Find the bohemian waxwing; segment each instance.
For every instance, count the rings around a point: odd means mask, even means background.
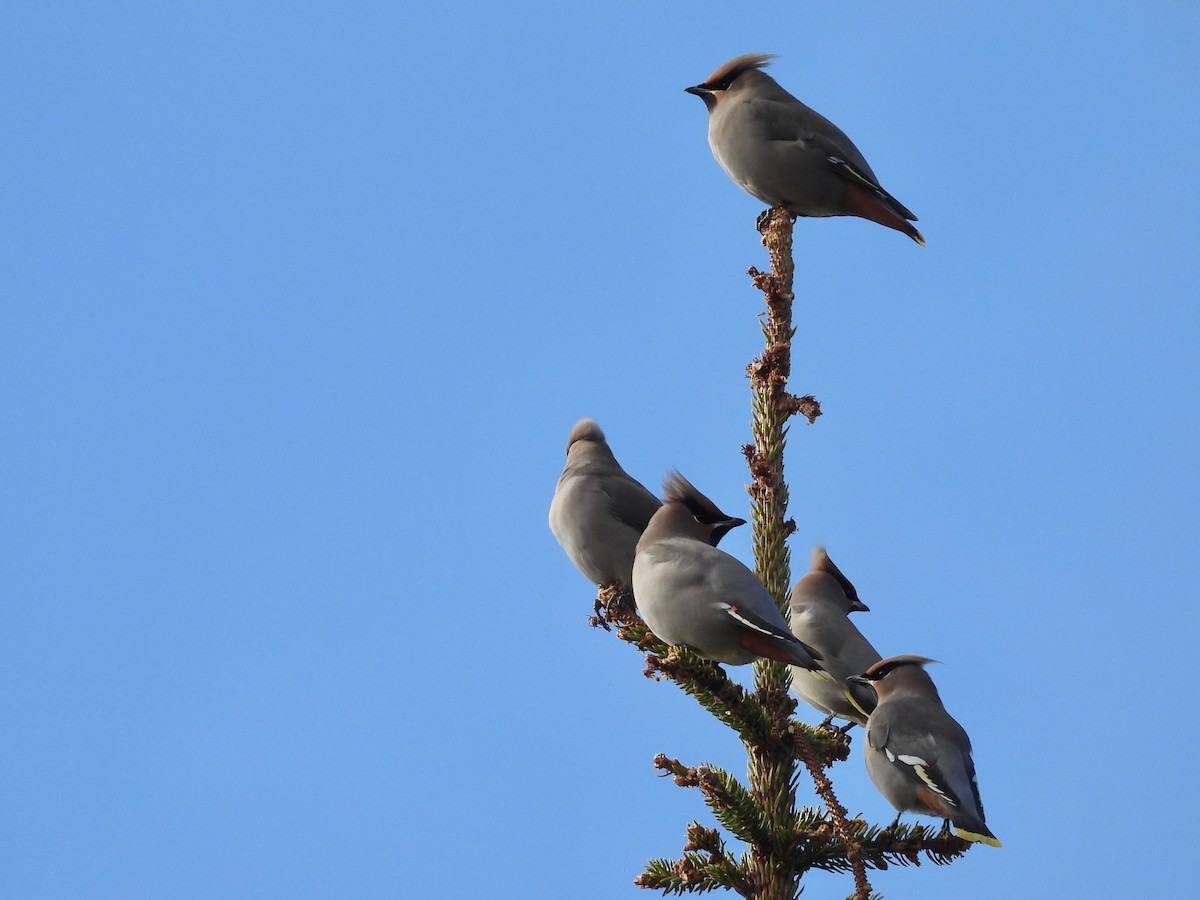
[[[933,681],[922,666],[935,661],[923,656],[901,655],[876,662],[862,676],[853,676],[850,681],[873,686],[879,699],[866,727],[866,764],[870,778],[883,795],[900,812],[914,812],[948,819],[959,837],[997,847],[1002,845],[986,825],[975,774],[970,739],[962,727],[946,712]]]
[[[682,645],[711,660],[739,666],[763,656],[807,668],[818,668],[812,653],[792,633],[771,596],[753,572],[734,557],[716,548],[713,535],[745,522],[726,515],[676,471],[665,478],[663,505],[654,515],[638,543],[633,570],[633,586],[641,614],[652,632],[667,644]]]
[[[820,653],[823,674],[798,667],[792,668],[792,690],[800,698],[829,716],[827,722],[836,717],[860,724],[866,724],[868,715],[875,705],[875,691],[861,684],[848,683],[847,679],[865,671],[882,657],[848,618],[848,613],[868,610],[853,585],[830,559],[824,547],[819,545],[814,548],[809,572],[797,581],[790,594],[790,618],[792,631],[797,638]]]
[[[602,587],[616,584],[623,594],[632,589],[632,572],[636,545],[648,522],[661,505],[660,500],[640,483],[628,475],[616,460],[599,425],[586,417],[575,424],[568,436],[566,464],[558,482],[549,512],[550,528],[572,562],[592,583]]]
[[[855,145],[838,127],[783,89],[774,79],[761,70],[773,56],[768,54],[747,54],[726,62],[702,83],[685,90],[701,97],[709,111],[709,143],[716,160],[733,180],[751,194],[771,206],[783,206],[799,217],[859,216],[906,234],[923,246],[924,236],[908,223],[918,218],[884,189]]]

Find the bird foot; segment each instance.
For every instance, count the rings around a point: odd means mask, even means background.
[[[756,220],[755,226],[757,231],[761,234],[765,236],[766,230],[770,224],[772,213],[778,210],[785,212],[789,217],[790,221],[794,222],[797,217],[784,207],[780,206],[776,206],[767,209],[760,213]]]
[[[837,718],[836,714],[831,714],[821,721],[817,727],[828,731],[835,732],[844,737],[847,735],[850,730],[858,724],[851,720],[842,726],[836,727],[833,726],[834,719]]]
[[[616,585],[609,585],[600,588],[594,607],[594,615],[589,618],[589,624],[593,627],[600,627],[607,631],[611,631],[611,624],[622,625],[634,624],[637,619],[632,593],[622,590]]]

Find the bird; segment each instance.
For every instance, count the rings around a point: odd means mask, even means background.
[[[732,665],[745,665],[763,656],[805,668],[817,669],[816,655],[793,635],[774,600],[753,572],[737,559],[715,547],[714,534],[746,523],[743,519],[728,516],[677,471],[664,478],[663,506],[655,513],[637,545],[633,571],[633,588],[642,617],[653,633],[667,644],[684,646],[708,659]]]
[[[970,739],[959,723],[946,712],[934,683],[923,666],[936,660],[916,655],[898,655],[876,662],[861,675],[851,677],[849,681],[873,686],[879,700],[866,725],[866,768],[873,783],[899,813],[914,812],[943,818],[953,825],[954,832],[963,839],[996,847],[1003,846],[986,824],[975,773]]]
[[[714,157],[734,182],[770,207],[783,206],[796,216],[812,217],[859,216],[905,234],[922,246],[926,240],[909,222],[918,218],[880,185],[869,164],[851,140],[834,124],[781,87],[763,68],[774,58],[773,54],[744,54],[724,63],[703,82],[684,90],[701,98],[709,111],[708,139]]]
[[[865,671],[882,657],[848,617],[848,613],[869,611],[868,607],[861,601],[854,586],[831,560],[824,546],[818,544],[813,550],[809,572],[797,581],[789,597],[791,629],[797,638],[820,653],[823,673],[816,673],[800,667],[793,667],[791,674],[792,691],[800,698],[815,708],[827,714],[826,725],[834,718],[846,719],[851,724],[865,725],[869,714],[875,705],[875,691],[863,685],[848,683],[847,678]]]
[[[573,426],[568,437],[565,467],[558,481],[549,511],[549,527],[570,560],[589,581],[600,587],[617,586],[620,596],[632,592],[632,572],[636,545],[652,516],[662,505],[658,497],[627,473],[616,460],[603,431],[595,420],[584,417]]]

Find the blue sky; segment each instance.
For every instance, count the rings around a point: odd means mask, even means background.
[[[1190,888],[1197,706],[1188,676],[1197,626],[1197,190],[1197,10],[1185,4],[712,4],[448,3],[7,3],[0,15],[5,110],[0,155],[0,418],[0,567],[4,804],[0,893],[9,897],[639,897],[632,880],[648,857],[678,855],[689,819],[709,820],[697,794],[654,776],[655,752],[743,769],[737,740],[673,687],[644,680],[636,652],[585,625],[594,593],[552,539],[545,518],[572,422],[595,416],[627,469],[653,488],[675,466],[730,512],[745,509],[749,392],[743,367],[759,351],[758,299],[744,270],[767,264],[752,224],[761,206],[724,177],[706,147],[704,106],[681,90],[741,52],[777,52],[773,75],[852,136],[887,188],[920,216],[928,247],[861,220],[801,220],[796,227],[798,321],[792,389],[821,399],[825,417],[793,429],[788,453],[797,575],[819,540],[873,608],[858,624],[883,651],[933,655],[944,701],[973,736],[987,814],[1005,849],[977,848],[956,865],[874,873],[885,897],[1164,896]],[[867,780],[858,749],[832,776],[845,804],[882,823],[893,813]],[[813,876],[807,896],[846,896],[850,877]],[[748,528],[722,545],[749,561]]]

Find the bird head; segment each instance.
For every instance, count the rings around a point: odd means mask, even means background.
[[[734,528],[746,524],[746,520],[725,514],[711,500],[701,493],[678,471],[671,471],[664,480],[664,504],[676,504],[685,508],[690,515],[709,544],[715,547],[724,535]]]
[[[845,597],[846,612],[866,612],[871,610],[859,597],[856,588],[832,561],[823,545],[818,545],[814,548],[810,567],[812,572],[823,572],[835,580],[840,587]]]
[[[573,444],[580,441],[587,441],[601,443],[606,441],[604,433],[596,421],[590,418],[585,418],[578,421],[572,428],[568,436],[567,447],[568,453]]]
[[[700,84],[685,88],[685,92],[699,96],[705,103],[710,112],[716,107],[720,96],[731,88],[740,76],[747,72],[758,70],[768,65],[774,54],[745,54],[725,63]]]

